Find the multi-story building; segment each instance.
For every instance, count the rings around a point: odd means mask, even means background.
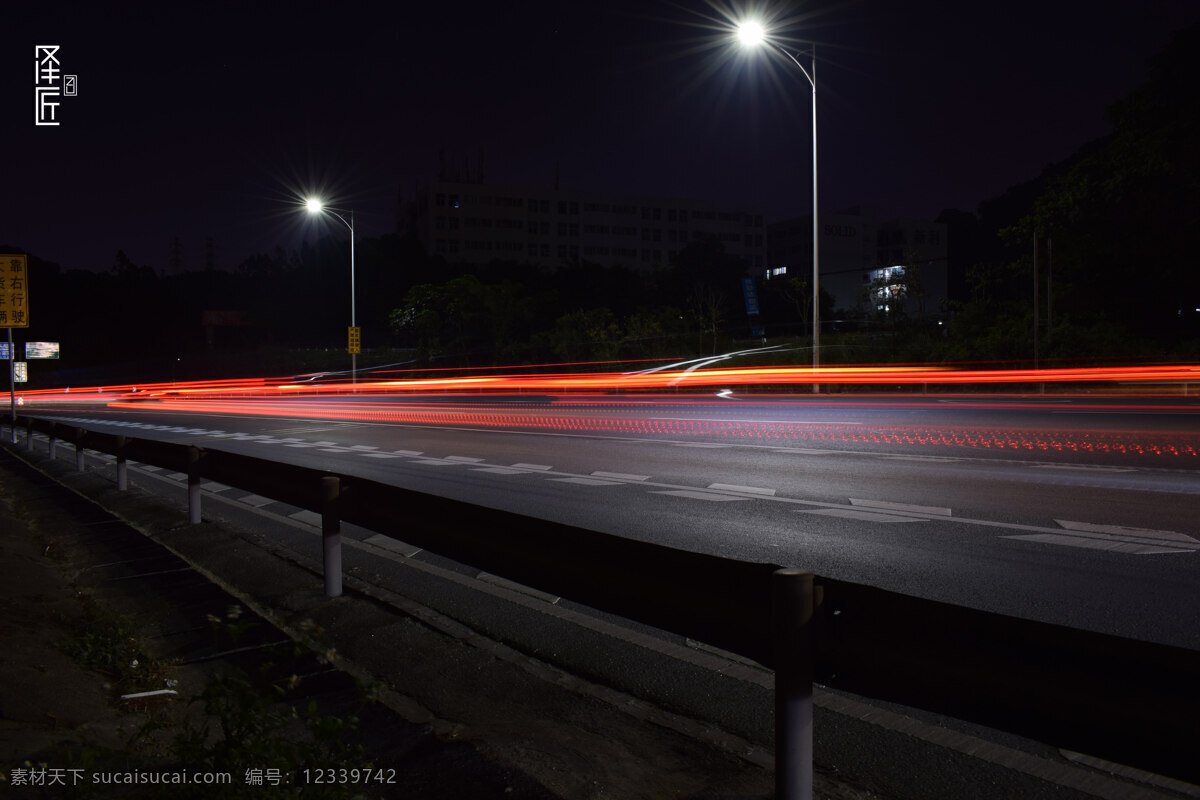
[[[495,260],[508,260],[551,268],[579,264],[649,269],[668,266],[688,243],[713,236],[723,243],[728,254],[745,260],[751,269],[758,271],[766,267],[766,229],[761,211],[679,198],[623,196],[561,189],[540,189],[440,180],[418,187],[403,224],[418,237],[431,255],[441,256],[449,262],[486,263]]]
[[[833,296],[836,309],[846,310],[903,311],[911,316],[937,315],[947,296],[947,226],[943,223],[902,220],[879,222],[873,209],[860,207],[821,215],[819,249],[821,288]],[[768,280],[795,275],[808,279],[812,272],[812,216],[785,220],[768,226],[768,267],[764,273]]]

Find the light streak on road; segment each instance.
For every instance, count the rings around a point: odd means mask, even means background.
[[[491,368],[450,373],[431,369],[413,377],[390,377],[353,383],[328,375],[164,383],[23,392],[27,408],[103,403],[118,409],[303,418],[612,436],[707,437],[740,442],[904,444],[1029,453],[1076,453],[1200,457],[1200,431],[1122,431],[1100,426],[1084,427],[1074,418],[1067,429],[1017,430],[999,427],[889,421],[872,425],[786,418],[797,409],[879,407],[879,399],[852,393],[790,402],[785,392],[794,386],[817,383],[831,387],[955,387],[955,392],[903,396],[907,408],[935,408],[948,401],[960,408],[993,408],[1000,401],[961,392],[1004,384],[1028,392],[1030,385],[1059,385],[1070,391],[1085,384],[1092,396],[1109,395],[1103,405],[1079,396],[1069,397],[1072,414],[1094,412],[1194,413],[1198,407],[1181,398],[1170,404],[1138,405],[1146,394],[1183,394],[1188,384],[1200,384],[1200,365],[1173,365],[1024,370],[972,369],[889,365],[834,367],[715,367],[728,359],[721,356],[673,363],[632,372],[594,371],[601,363],[538,365],[544,368],[589,368],[588,372],[529,372]],[[752,409],[725,420],[708,408],[728,410],[730,399],[753,401],[758,393],[770,395],[777,408],[791,410],[779,419],[756,419]],[[645,412],[686,400],[689,415],[677,417]],[[1036,401],[1054,403],[1056,395],[1039,394]],[[1128,397],[1114,405],[1111,395]]]
[[[867,366],[827,367],[815,370],[805,367],[698,368],[692,365],[682,368],[624,372],[477,374],[352,382],[332,380],[258,379],[161,383],[75,389],[75,397],[111,393],[156,397],[301,396],[346,393],[455,392],[513,392],[534,391],[557,392],[602,391],[624,392],[741,387],[750,390],[770,390],[804,384],[875,386],[966,386],[1036,384],[1102,384],[1111,391],[1121,392],[1121,384],[1139,387],[1139,391],[1170,384],[1181,385],[1200,384],[1200,365],[1135,366],[1024,370],[979,370],[916,366]],[[23,391],[25,398],[67,395],[65,390]]]

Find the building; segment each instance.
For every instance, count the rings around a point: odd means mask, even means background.
[[[521,262],[549,268],[580,264],[648,269],[669,266],[688,243],[713,236],[722,242],[728,254],[745,260],[753,270],[760,271],[766,267],[766,230],[762,211],[723,206],[716,203],[675,198],[624,196],[559,189],[536,189],[471,182],[436,180],[417,188],[401,227],[415,234],[430,253],[452,262],[485,264],[494,260]]]
[[[834,307],[842,311],[887,312],[901,311],[910,316],[936,316],[941,314],[948,295],[947,266],[947,227],[944,223],[898,220],[879,223],[873,208],[859,207],[833,213],[823,213],[820,218],[820,288],[834,297]],[[768,280],[797,275],[807,280],[812,275],[812,216],[785,220],[768,226],[768,267],[763,273]]]

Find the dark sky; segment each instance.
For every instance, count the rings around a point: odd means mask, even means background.
[[[217,267],[232,268],[253,252],[295,247],[321,233],[295,207],[298,196],[315,189],[356,212],[360,238],[393,230],[397,196],[437,172],[441,152],[452,166],[480,162],[487,181],[547,186],[558,169],[562,187],[717,200],[760,207],[769,220],[810,213],[810,88],[802,73],[779,56],[748,58],[730,50],[724,20],[755,4],[696,0],[506,0],[446,2],[70,3],[47,0],[6,9],[0,61],[0,152],[3,156],[0,240],[69,268],[108,269],[120,248],[136,263],[166,269],[172,236],[181,237],[184,268],[202,267],[205,236],[214,238]],[[1082,3],[1063,0],[818,0],[773,6],[784,37],[817,41],[821,208],[874,205],[882,217],[934,218],[943,208],[972,209],[1107,131],[1103,110],[1147,78],[1151,59],[1177,30],[1200,21],[1198,0],[1137,0]],[[78,75],[79,96],[61,99],[59,128],[33,126],[33,45],[58,44],[63,73]]]

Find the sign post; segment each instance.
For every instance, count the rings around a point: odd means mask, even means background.
[[[16,419],[16,401],[15,397],[16,369],[15,351],[12,331],[14,327],[26,328],[29,324],[28,317],[28,287],[27,258],[25,254],[0,255],[0,326],[8,328],[8,355],[10,386],[10,416],[13,444],[16,439],[15,423]]]

